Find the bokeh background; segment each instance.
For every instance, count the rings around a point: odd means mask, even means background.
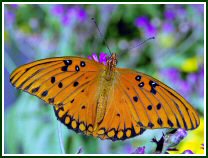
[[[200,127],[195,130],[188,132],[188,136],[177,146],[178,151],[172,153],[180,153],[184,150],[189,149],[198,154],[204,152],[200,145],[204,143],[204,43],[204,13],[203,4],[185,4],[147,5],[141,4],[135,5],[95,5],[91,4],[87,5],[45,4],[38,5],[30,4],[26,5],[22,4],[5,4],[4,9],[4,100],[4,137],[5,153],[13,154],[17,153],[38,154],[48,153],[49,154],[61,153],[57,127],[58,123],[53,111],[52,106],[47,105],[38,98],[17,90],[9,84],[9,76],[14,69],[23,64],[39,59],[58,56],[81,56],[86,57],[94,53],[100,54],[102,52],[109,53],[106,47],[103,43],[103,38],[105,38],[112,52],[116,52],[119,59],[118,67],[125,67],[144,72],[164,82],[184,96],[195,108],[199,113],[201,120]],[[134,151],[136,147],[147,145],[145,152],[149,153],[153,152],[156,145],[150,141],[153,137],[160,138],[162,134],[162,130],[151,130],[146,132],[141,136],[126,141],[112,142],[108,140],[104,141],[91,137],[84,136],[67,129],[64,125],[61,125],[64,145],[66,153],[75,153],[81,148],[83,153],[91,154],[130,153]],[[96,19],[102,33],[104,37],[101,37],[91,19],[93,17]],[[139,43],[152,36],[157,38],[135,48]]]

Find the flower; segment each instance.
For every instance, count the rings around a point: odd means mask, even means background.
[[[15,9],[17,9],[19,6],[19,4],[10,4],[12,8],[13,7]]]
[[[55,5],[54,5],[51,10],[52,14],[56,16],[62,16],[63,12],[64,14],[64,9],[63,5],[57,5],[59,4]]]
[[[96,53],[92,53],[92,56],[88,56],[88,59],[93,60],[95,61],[103,64],[106,65],[108,55],[103,52],[101,52],[99,58],[98,57]]]
[[[188,135],[181,143],[176,146],[178,150],[177,152],[173,151],[169,152],[172,154],[178,154],[182,153],[187,150],[191,150],[193,153],[198,154],[204,154],[204,149],[202,148],[201,147],[204,142],[204,120],[201,116],[200,120],[200,124],[198,128],[197,129],[188,131]]]
[[[204,4],[191,4],[192,7],[199,13],[204,13]]]
[[[149,18],[145,16],[140,16],[142,17],[138,17],[135,21],[135,25],[139,28],[141,28],[144,32],[145,36],[151,37],[149,36],[155,36],[157,31],[155,26],[150,22]]]
[[[163,32],[170,33],[175,31],[175,29],[173,23],[169,21],[165,21],[162,25],[162,28]]]
[[[145,146],[141,147],[139,147],[133,152],[130,154],[144,154],[145,152]]]
[[[59,5],[54,5],[51,10],[52,14],[59,17],[61,22],[64,26],[67,26],[72,23],[73,19],[75,21],[81,22],[85,21],[87,17],[87,13],[84,8],[83,8],[79,6],[74,6],[68,7],[68,8],[63,5],[57,4]]]
[[[174,10],[173,9],[169,9],[164,12],[164,17],[168,20],[174,20],[176,16]]]
[[[155,153],[159,154],[164,153],[168,154],[169,152],[167,151],[178,151],[178,149],[174,148],[173,147],[180,143],[182,139],[183,140],[187,135],[187,133],[184,129],[180,129],[176,130],[177,129],[173,130],[165,135],[163,134],[161,138],[159,139],[161,140],[158,140],[155,138],[152,139],[152,142],[155,143],[156,143],[157,147],[156,145]]]
[[[167,138],[166,136],[164,143],[168,144],[169,147],[171,147],[175,146],[181,142],[181,140],[183,140],[187,135],[187,131],[181,128],[180,127],[177,131],[176,129],[176,132],[172,134],[169,134]]]
[[[186,150],[181,154],[195,154],[190,150]]]
[[[4,12],[5,16],[5,23],[9,25],[13,25],[14,22],[16,17],[15,15],[11,10],[5,9],[5,14]]]
[[[87,16],[87,15],[86,11],[82,8],[77,6],[78,7],[73,7],[69,8],[66,12],[66,16],[65,14],[62,18],[62,23],[63,25],[67,25],[71,24],[72,20],[79,20],[77,21],[82,22],[86,20]]]

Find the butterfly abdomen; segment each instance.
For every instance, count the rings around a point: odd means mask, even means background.
[[[96,130],[98,124],[99,125],[101,123],[105,115],[106,110],[107,106],[108,105],[109,105],[111,101],[112,91],[114,86],[113,86],[115,78],[115,72],[106,70],[102,72],[99,79],[99,88],[97,96],[97,100],[96,117],[94,130]]]

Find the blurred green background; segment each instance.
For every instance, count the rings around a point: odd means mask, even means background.
[[[37,154],[47,153],[48,154],[61,153],[57,129],[58,123],[53,111],[52,106],[47,105],[38,98],[17,90],[9,83],[9,76],[14,69],[21,65],[35,60],[49,57],[64,56],[81,56],[86,57],[94,53],[99,54],[102,52],[109,53],[91,18],[94,17],[97,21],[98,25],[112,52],[116,52],[118,56],[118,67],[126,67],[149,74],[154,77],[164,82],[184,96],[195,108],[199,113],[201,120],[201,124],[199,128],[193,131],[190,131],[188,135],[178,147],[179,151],[174,153],[181,153],[184,149],[189,149],[196,153],[201,153],[205,152],[199,146],[204,143],[204,67],[204,10],[202,4],[189,4],[143,5],[139,4],[135,5],[92,5],[40,4],[42,5],[28,4],[5,4],[4,9],[4,92],[4,137],[5,153],[12,154],[18,153]],[[153,130],[147,131],[142,135],[126,141],[112,142],[108,140],[103,141],[96,138],[83,136],[67,129],[64,125],[61,125],[63,137],[64,145],[66,153],[75,153],[82,147],[82,153],[94,154],[127,153],[133,152],[137,146],[149,145],[145,150],[146,154],[154,151],[155,145],[149,141],[155,136],[160,139],[163,130]],[[157,39],[148,42],[133,49],[130,49],[146,39],[153,36]]]

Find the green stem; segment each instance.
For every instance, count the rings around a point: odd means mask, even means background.
[[[65,154],[64,143],[63,145],[62,134],[61,128],[61,124],[58,120],[58,130],[59,142],[62,154]]]

